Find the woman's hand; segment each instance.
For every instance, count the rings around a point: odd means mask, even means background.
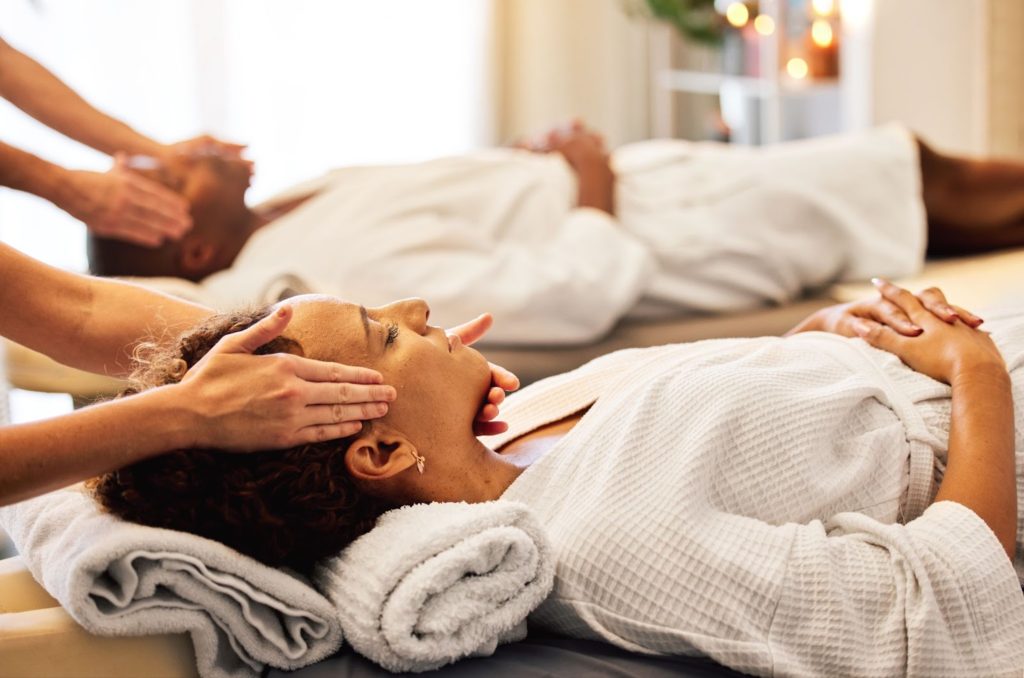
[[[893,323],[904,327],[905,331],[899,331],[887,322],[867,317],[857,317],[849,322],[855,334],[874,346],[897,355],[903,362],[916,371],[948,384],[952,383],[962,376],[988,373],[1005,374],[1005,363],[998,349],[988,334],[977,329],[981,319],[960,309],[951,315],[946,309],[952,309],[938,289],[925,290],[919,297],[889,282],[875,279],[874,283],[879,290],[884,301],[894,307],[887,316]],[[971,324],[961,319],[965,313],[972,318]]]
[[[77,170],[67,172],[66,183],[57,202],[58,206],[85,223],[90,232],[102,237],[118,239],[148,247],[157,247],[167,240],[177,240],[191,228],[192,223],[187,202],[179,195],[131,170],[126,156],[117,154],[113,168],[105,173]]]
[[[808,331],[823,331],[850,337],[859,336],[855,328],[860,320],[869,320],[886,326],[901,335],[911,337],[920,335],[922,331],[899,306],[881,293],[878,297],[828,307],[814,313],[786,334],[786,336]],[[984,322],[980,317],[960,307],[949,304],[941,290],[933,287],[921,292],[916,296],[921,305],[935,316],[947,323],[953,323],[958,319],[970,327],[977,328]],[[882,283],[892,285],[876,278],[872,281],[881,289]]]
[[[614,192],[616,177],[610,165],[610,161],[603,136],[587,127],[581,120],[576,119],[567,124],[555,127],[542,136],[515,142],[514,147],[541,153],[560,153],[576,174],[578,186],[577,206],[595,208],[614,216]]]
[[[173,388],[180,389],[180,403],[192,411],[197,422],[191,446],[240,451],[284,448],[348,436],[360,431],[363,420],[383,417],[389,409],[387,403],[396,399],[396,390],[381,383],[381,375],[373,370],[308,359],[290,354],[251,355],[256,349],[282,334],[292,316],[291,307],[283,306],[250,328],[223,337]]]
[[[514,374],[500,366],[489,363],[491,369],[492,385],[474,423],[474,433],[478,436],[495,435],[508,430],[508,423],[494,420],[499,415],[499,406],[504,400],[506,391],[513,391],[519,388],[519,380]],[[468,346],[482,338],[493,324],[493,317],[489,314],[484,314],[473,320],[453,328],[448,332],[458,335],[463,344]]]

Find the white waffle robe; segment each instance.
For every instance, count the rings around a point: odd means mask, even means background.
[[[863,133],[791,143],[762,149],[662,140],[627,145],[615,151],[617,219],[595,209],[575,207],[577,187],[574,173],[560,155],[496,149],[412,165],[344,168],[290,190],[270,202],[275,203],[314,192],[314,197],[252,235],[230,269],[210,276],[203,284],[216,307],[229,307],[252,301],[284,276],[297,276],[315,291],[334,294],[372,306],[411,296],[424,297],[432,306],[432,321],[447,327],[489,310],[497,320],[487,340],[498,344],[552,344],[589,341],[600,337],[621,317],[639,308],[648,313],[725,312],[785,301],[805,291],[838,280],[862,280],[873,275],[902,276],[915,272],[923,260],[925,229],[916,146],[910,134],[896,126]]]
[[[512,429],[487,443],[495,446],[593,404],[576,426],[518,477],[502,497],[529,504],[548,531],[557,559],[555,590],[530,620],[569,635],[604,640],[628,649],[658,654],[703,654],[737,670],[765,676],[1020,676],[1024,670],[1024,604],[1019,577],[994,534],[974,512],[952,501],[930,505],[945,466],[950,411],[949,388],[903,366],[899,360],[862,342],[817,332],[786,338],[718,340],[613,353],[569,373],[538,382],[506,401],[502,413]],[[1024,504],[1024,312],[1001,320],[985,314],[1013,372],[1019,512]],[[1021,574],[1023,525],[1019,520],[1016,564]]]

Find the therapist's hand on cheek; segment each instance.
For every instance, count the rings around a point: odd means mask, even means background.
[[[192,445],[239,452],[284,448],[348,436],[360,431],[363,420],[383,417],[396,396],[395,388],[382,384],[382,376],[374,370],[314,360],[287,354],[251,355],[256,349],[281,335],[292,317],[291,307],[283,306],[250,328],[223,337],[214,348],[189,370],[176,387],[181,389],[181,403],[193,411],[197,424]]]
[[[117,239],[148,247],[157,247],[167,240],[178,240],[193,226],[186,200],[165,187],[140,175],[129,168],[127,156],[118,153],[112,169],[105,173],[80,170],[67,171],[65,186],[56,202],[64,210],[85,223],[90,232],[101,237]]]
[[[494,363],[490,363],[492,384],[474,423],[474,433],[478,436],[496,435],[505,432],[508,428],[508,423],[495,420],[499,413],[499,406],[504,400],[506,391],[513,391],[519,388],[520,382],[513,373]],[[493,324],[493,317],[489,314],[483,314],[473,320],[452,328],[448,332],[459,336],[463,345],[469,346],[483,337]]]

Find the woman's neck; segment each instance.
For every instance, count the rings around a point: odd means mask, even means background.
[[[450,468],[438,469],[446,480],[440,481],[426,478],[431,472],[431,454],[424,451],[425,463],[424,481],[431,480],[419,486],[418,501],[459,502],[479,503],[498,499],[525,469],[482,444],[475,437],[465,443],[466,449],[457,452],[449,445],[444,453],[450,458],[469,460],[466,464]]]

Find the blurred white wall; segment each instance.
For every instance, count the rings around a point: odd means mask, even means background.
[[[937,146],[948,150],[969,153],[987,153],[988,105],[987,0],[875,0],[873,40],[873,119],[879,123],[894,120],[902,121]]]
[[[577,116],[604,133],[611,146],[649,137],[652,129],[650,103],[649,24],[628,15],[621,0],[495,0],[494,45],[497,83],[495,120],[499,141],[549,128],[553,123]]]
[[[940,148],[958,153],[1024,157],[1024,79],[1020,76],[1024,57],[1024,0],[842,0],[843,22],[843,82],[846,119],[854,129],[894,120],[901,121]]]

